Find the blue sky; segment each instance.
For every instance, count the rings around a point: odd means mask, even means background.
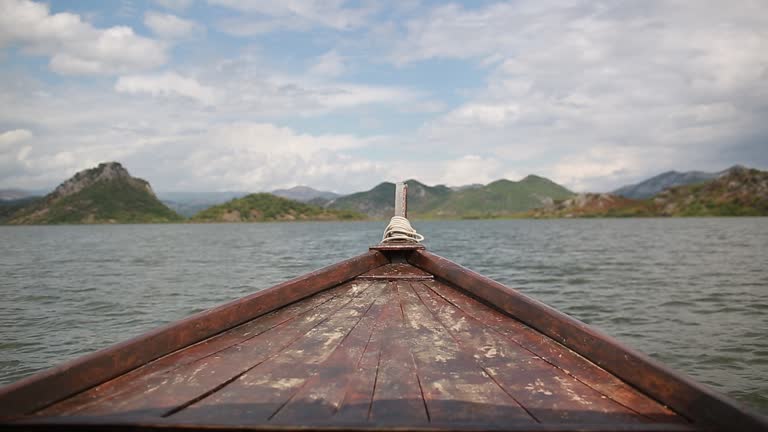
[[[260,191],[303,184],[344,193],[367,189],[382,181],[416,178],[430,184],[486,183],[499,178],[519,179],[534,172],[579,191],[605,191],[670,169],[715,171],[736,164],[768,168],[768,5],[762,1],[735,0],[725,9],[720,1],[656,1],[591,2],[575,0],[484,2],[296,0],[279,2],[255,0],[182,0],[62,1],[0,0],[0,188],[51,188],[80,169],[114,159],[161,191]]]

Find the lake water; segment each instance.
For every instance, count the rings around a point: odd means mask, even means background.
[[[686,219],[415,221],[414,226],[427,237],[427,249],[519,290],[596,327],[680,371],[768,414],[768,218]],[[360,253],[379,240],[385,222],[325,223],[222,224],[218,225],[157,225],[0,227],[0,383],[8,383],[50,366],[123,340],[144,331]]]

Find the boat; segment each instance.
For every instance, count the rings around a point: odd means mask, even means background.
[[[766,418],[573,318],[527,296],[427,250],[407,219],[407,188],[398,183],[394,217],[381,242],[360,255],[266,289],[34,375],[0,389],[0,430],[74,430],[186,431],[272,430],[385,431],[657,431],[768,430]]]

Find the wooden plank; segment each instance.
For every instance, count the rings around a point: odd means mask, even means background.
[[[600,424],[596,425],[582,424],[533,424],[483,427],[477,425],[459,424],[448,426],[402,427],[397,426],[387,427],[365,425],[297,426],[288,428],[278,424],[248,425],[213,425],[183,424],[175,425],[164,422],[144,422],[137,424],[122,424],[101,419],[62,418],[63,422],[58,424],[25,422],[12,424],[0,424],[0,431],[14,431],[36,432],[40,431],[77,432],[127,431],[134,432],[166,432],[171,431],[202,432],[258,431],[262,432],[311,431],[338,432],[364,432],[383,431],[402,432],[406,431],[427,432],[445,432],[449,431],[460,432],[500,431],[513,432],[686,432],[706,429],[695,429],[691,425],[671,424],[646,424],[638,425],[616,424],[610,425]]]
[[[37,416],[71,415],[97,404],[103,404],[127,394],[135,393],[152,386],[152,382],[182,367],[215,354],[234,345],[256,337],[276,327],[298,318],[336,297],[344,295],[352,288],[353,284],[346,284],[339,287],[324,291],[304,300],[277,310],[206,340],[168,355],[102,384],[34,413]]]
[[[407,263],[390,263],[367,272],[358,276],[357,278],[363,280],[434,280],[434,276]]]
[[[311,376],[316,373],[317,367],[329,357],[342,342],[353,336],[351,343],[357,343],[362,338],[367,341],[370,330],[367,326],[372,320],[364,320],[376,299],[377,291],[369,287],[366,292],[347,303],[275,355],[264,361],[216,392],[172,415],[172,421],[182,422],[228,424],[263,424],[272,419],[306,383]],[[321,398],[309,402],[305,408],[310,409],[312,405],[326,405],[325,401]],[[356,328],[360,334],[354,334]]]
[[[609,398],[650,419],[661,422],[685,422],[686,420],[667,408],[643,394],[583,357],[546,336],[515,320],[470,298],[456,290],[440,283],[430,283],[424,285],[470,317],[490,327],[532,353],[558,368]]]
[[[432,423],[454,424],[458,423],[493,424],[535,423],[536,421],[509,395],[483,371],[474,358],[475,352],[464,350],[445,327],[445,323],[438,320],[413,289],[413,284],[405,282],[396,282],[398,293],[403,308],[409,336],[408,341],[417,366],[418,374]]]
[[[373,399],[369,416],[369,420],[379,425],[398,424],[413,426],[425,425],[429,422],[429,418],[412,354],[406,339],[408,335],[405,327],[403,311],[399,301],[391,303],[385,310],[382,319],[383,324],[381,328],[382,340],[378,371],[374,385]]]
[[[210,337],[264,314],[339,284],[369,270],[387,263],[388,259],[380,252],[370,251],[361,255],[324,268],[215,308],[205,311],[110,347],[71,361],[21,380],[0,389],[0,419],[17,417],[33,412],[65,398],[102,383],[170,353]]]
[[[388,324],[386,320],[399,310],[393,286],[385,282],[377,282],[377,289],[381,290],[380,298],[383,302],[369,340],[356,367],[352,372],[340,406],[333,418],[335,424],[366,424],[369,419],[373,402],[373,396],[378,376],[382,346],[386,343],[384,332]]]
[[[768,419],[672,370],[645,355],[625,346],[614,339],[544,304],[437,255],[424,251],[417,250],[410,253],[408,257],[409,262],[457,286],[573,350],[664,404],[698,423],[726,428],[748,431],[763,431],[768,429]]]
[[[150,378],[142,388],[113,400],[106,400],[77,412],[77,416],[110,415],[132,415],[138,418],[149,418],[160,417],[219,390],[223,386],[276,355],[317,326],[321,324],[358,297],[364,294],[369,283],[348,282],[352,287],[346,295],[336,297],[318,307],[302,317],[273,328],[254,338],[250,339],[221,351],[214,355],[185,365],[167,374]]]
[[[327,359],[314,368],[312,375],[291,398],[289,402],[271,418],[272,423],[289,424],[321,425],[336,423],[334,417],[344,403],[349,389],[358,373],[358,367],[373,335],[376,324],[387,302],[392,300],[385,283],[377,283],[369,289],[377,296],[372,307]],[[370,404],[368,400],[365,404],[366,413]],[[369,395],[373,389],[372,384],[368,390]]]
[[[453,304],[426,288],[426,283],[416,289],[421,298],[447,327],[451,333],[497,383],[539,421],[543,423],[637,423],[648,422],[646,418],[605,397],[519,345],[498,333],[493,329],[471,317]],[[487,308],[487,306],[475,302],[474,308]]]

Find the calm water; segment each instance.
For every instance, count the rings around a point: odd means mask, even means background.
[[[426,236],[428,249],[539,299],[598,328],[661,361],[764,412],[768,412],[768,218],[680,219],[414,222],[415,227]],[[359,223],[293,223],[287,224],[0,227],[0,383],[7,383],[68,359],[109,345],[157,326],[357,254],[378,241],[384,222]]]

